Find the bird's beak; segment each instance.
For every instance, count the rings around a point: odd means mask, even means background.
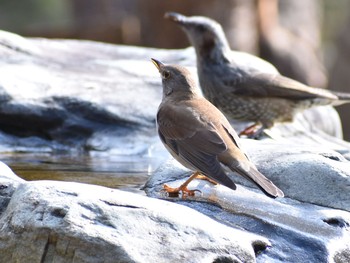
[[[159,72],[161,69],[164,65],[163,63],[155,59],[151,58],[152,63],[155,65]]]
[[[184,24],[186,21],[187,17],[178,13],[174,12],[167,12],[166,14],[165,12],[164,18],[168,19],[178,24]]]

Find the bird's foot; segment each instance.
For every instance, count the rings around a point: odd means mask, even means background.
[[[240,137],[244,135],[251,139],[260,139],[263,134],[264,128],[266,127],[256,124],[254,124],[241,131],[239,134]]]
[[[204,175],[200,174],[198,175],[197,175],[196,179],[205,180],[215,185],[217,185],[219,184],[215,181]]]
[[[184,198],[188,196],[195,196],[195,192],[197,192],[201,193],[201,191],[197,189],[191,190],[190,190],[186,187],[188,186],[183,184],[179,187],[174,188],[169,186],[166,184],[164,184],[163,187],[163,191],[167,192],[169,197],[179,197],[181,191],[182,195],[183,199]]]

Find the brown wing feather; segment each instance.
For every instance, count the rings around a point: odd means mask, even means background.
[[[187,112],[185,108],[180,107],[175,111],[169,111],[169,108],[160,108],[157,117],[159,135],[163,143],[169,148],[183,161],[214,180],[232,189],[236,189],[236,187],[232,180],[227,176],[217,158],[217,155],[227,150],[226,144],[217,132],[212,124],[208,123],[203,123],[197,118]],[[184,115],[186,116],[186,121],[182,118],[181,124],[176,119]]]
[[[193,166],[199,171],[210,178],[232,189],[236,189],[236,186],[232,180],[228,177],[220,163],[217,157],[218,152],[210,149],[211,152],[206,151],[198,145],[205,144],[203,140],[202,133],[198,132],[191,138],[185,140],[177,141],[179,152],[179,156],[184,159]],[[217,149],[216,147],[213,148]]]
[[[275,97],[296,100],[312,99],[321,98],[333,100],[338,100],[337,96],[331,92],[327,90],[316,88],[310,87],[303,84],[299,82],[286,77],[280,75],[276,75],[260,73],[253,73],[231,81],[228,79],[223,80],[225,85],[233,87],[230,90],[235,94],[243,96],[266,97]]]

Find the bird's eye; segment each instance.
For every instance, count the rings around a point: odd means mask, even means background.
[[[162,77],[165,79],[168,79],[170,76],[170,72],[169,71],[165,71],[162,73]]]

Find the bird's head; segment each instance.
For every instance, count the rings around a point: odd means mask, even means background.
[[[160,74],[162,79],[163,91],[163,98],[170,96],[175,97],[181,98],[185,98],[197,96],[201,94],[195,80],[194,80],[193,76],[189,70],[184,67],[176,65],[166,65],[161,62],[157,60],[152,58],[151,60],[158,70]]]
[[[183,29],[187,36],[190,42],[196,50],[197,54],[202,55],[207,55],[211,52],[217,49],[225,49],[229,47],[226,37],[220,24],[213,20],[206,17],[198,16],[194,16],[188,17],[178,13],[172,12],[167,12],[164,17],[172,21],[178,25]]]

